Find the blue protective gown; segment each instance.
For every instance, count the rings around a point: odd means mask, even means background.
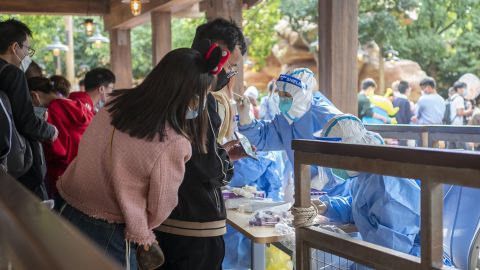
[[[269,152],[258,152],[258,160],[250,158],[244,158],[234,162],[234,174],[229,185],[233,187],[242,187],[246,185],[255,185],[258,190],[265,191],[268,198],[272,198],[274,200],[280,200],[280,191],[282,186],[284,166],[284,163],[282,159],[282,153],[278,151],[273,151]]]
[[[246,185],[255,185],[258,190],[265,191],[268,198],[272,198],[275,202],[281,200],[280,195],[284,170],[284,163],[282,159],[282,152],[278,151],[273,151],[269,152],[258,152],[258,160],[250,158],[244,158],[234,162],[234,174],[229,185],[233,187],[242,187]],[[241,233],[237,231],[231,226],[227,225],[227,232],[224,236],[225,246],[225,256],[223,264],[223,269],[234,269],[238,270],[250,268],[251,254],[251,241]]]
[[[412,255],[416,256],[420,256],[420,186],[418,180],[409,179],[390,176],[385,176],[368,173],[361,173],[359,176],[351,179],[351,195],[346,197],[338,196],[323,196],[320,198],[327,206],[327,211],[323,214],[334,221],[342,223],[355,223],[363,240]],[[444,265],[451,265],[451,262],[444,255]]]
[[[292,140],[297,139],[308,139],[315,140],[314,133],[322,129],[325,124],[334,116],[342,113],[325,97],[320,93],[317,92],[313,98],[311,108],[301,118],[290,125],[283,114],[278,114],[272,121],[254,120],[249,125],[239,126],[239,131],[247,137],[252,144],[256,146],[258,151],[275,151],[286,150],[289,159],[292,164],[294,159],[291,144]]]

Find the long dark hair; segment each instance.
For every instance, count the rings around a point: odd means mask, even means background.
[[[205,70],[205,61],[200,53],[194,49],[181,48],[169,52],[149,74],[141,84],[132,89],[117,90],[112,93],[113,99],[107,103],[108,110],[111,114],[112,120],[111,124],[119,130],[129,134],[130,136],[151,141],[158,134],[161,142],[165,140],[166,134],[165,130],[167,122],[178,133],[187,137],[200,152],[206,153],[206,146],[207,114],[204,110],[200,110],[197,119],[187,120],[185,116],[190,102],[195,96],[199,96],[199,107],[203,108],[207,92],[216,78]]]

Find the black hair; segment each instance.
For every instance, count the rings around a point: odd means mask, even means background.
[[[32,36],[32,32],[27,25],[15,19],[7,19],[7,20],[0,22],[0,53],[5,53],[12,44],[16,42],[18,43],[20,47],[23,47],[23,43],[27,40],[27,36]]]
[[[195,44],[201,40],[206,39],[212,40],[214,42],[223,42],[227,47],[229,51],[233,52],[236,45],[240,46],[240,50],[242,55],[246,54],[247,47],[243,33],[239,26],[232,20],[229,21],[220,17],[197,27],[192,47],[196,47]]]
[[[37,91],[42,92],[46,94],[56,93],[57,92],[52,81],[50,79],[43,77],[32,77],[27,80],[28,86],[30,91]]]
[[[37,77],[41,77],[43,76],[43,72],[42,68],[39,64],[34,61],[32,61],[25,72],[25,76],[28,80],[28,78]]]
[[[85,82],[84,79],[81,79],[79,82],[79,86],[85,86]]]
[[[53,82],[55,90],[61,94],[62,94],[63,97],[68,97],[70,93],[71,89],[71,84],[68,80],[68,79],[63,76],[59,75],[54,75],[50,77],[50,80]]]
[[[373,79],[369,78],[365,79],[364,79],[361,84],[361,89],[364,90],[369,89],[367,88],[372,87],[376,88],[377,87],[375,81]]]
[[[422,80],[421,79],[420,85],[421,87],[430,86],[435,89],[436,87],[436,83],[434,79],[430,77],[427,77]]]
[[[167,123],[178,133],[187,137],[200,152],[206,153],[206,133],[208,120],[207,113],[200,109],[197,119],[188,120],[185,118],[191,100],[198,95],[198,107],[202,108],[209,88],[215,83],[215,76],[205,70],[205,61],[201,53],[193,49],[181,48],[169,52],[147,76],[141,84],[132,89],[116,90],[112,95],[112,100],[107,103],[108,110],[111,114],[113,126],[119,130],[129,134],[130,136],[152,141],[158,133],[160,141],[164,141],[166,134]]]
[[[467,84],[464,82],[458,81],[454,83],[453,86],[454,90],[457,91],[459,90],[457,89],[463,89],[461,88],[465,89],[467,88]]]
[[[111,83],[115,83],[116,79],[114,74],[113,73],[113,72],[108,69],[104,68],[94,68],[86,73],[84,80],[85,86],[85,91],[88,92],[95,90],[99,87],[102,86],[106,86]]]
[[[409,88],[410,87],[408,82],[403,80],[401,81],[400,81],[397,87],[398,91],[402,94],[405,94],[406,92]]]

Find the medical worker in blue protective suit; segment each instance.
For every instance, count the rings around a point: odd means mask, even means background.
[[[242,187],[248,185],[257,187],[257,190],[264,191],[269,199],[270,198],[276,201],[280,201],[280,191],[282,187],[282,182],[284,166],[282,159],[281,151],[272,151],[270,152],[257,152],[258,160],[247,158],[239,160],[234,163],[235,168],[233,177],[228,185],[232,187]]]
[[[293,152],[291,146],[292,139],[315,139],[313,134],[317,131],[322,129],[325,123],[332,117],[341,113],[329,100],[320,93],[313,94],[313,90],[316,89],[316,80],[312,71],[306,68],[300,68],[281,75],[276,82],[279,98],[279,107],[281,114],[277,114],[272,121],[255,120],[249,112],[249,103],[247,98],[237,99],[237,108],[239,112],[239,131],[247,137],[256,146],[258,151],[270,151],[285,150],[287,154],[290,164],[293,168]],[[312,171],[312,177],[316,176],[316,171]],[[328,186],[335,187],[336,183]]]
[[[334,174],[351,178],[350,196],[323,196],[319,199],[327,206],[319,208],[324,210],[323,215],[335,221],[343,223],[355,223],[363,240],[415,256],[420,256],[420,187],[417,180],[388,176],[342,170],[336,170]],[[380,135],[367,131],[359,119],[351,115],[340,115],[333,118],[327,123],[322,131],[322,137],[341,138],[342,142],[361,144],[383,144],[383,140]],[[449,261],[445,259],[444,264],[450,265]]]
[[[279,151],[273,151],[269,152],[258,152],[258,160],[247,158],[236,161],[234,165],[235,167],[234,174],[229,185],[232,187],[242,187],[246,185],[256,186],[258,190],[265,191],[268,198],[272,198],[275,201],[280,200],[280,191],[282,187],[282,182],[284,166],[282,159],[282,153]],[[239,270],[251,268],[251,241],[242,234],[227,224],[227,232],[224,236],[225,246],[225,257],[222,265],[224,269],[234,269]]]
[[[271,121],[257,120],[253,118],[249,111],[250,106],[247,97],[237,101],[237,106],[239,113],[239,131],[247,137],[256,146],[258,151],[269,151],[286,150],[289,160],[293,162],[293,153],[290,142],[294,139],[314,139],[314,132],[321,130],[324,124],[331,118],[336,115],[341,113],[327,98],[320,94],[315,99],[313,96],[313,91],[316,87],[316,80],[312,71],[306,68],[300,68],[286,74],[282,74],[276,82],[279,98],[279,107],[281,114],[279,114]]]

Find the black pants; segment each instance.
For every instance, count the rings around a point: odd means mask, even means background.
[[[155,232],[159,244],[165,256],[165,264],[157,270],[222,270],[222,264],[225,253],[225,248],[223,236],[211,237],[188,237],[159,232]]]

